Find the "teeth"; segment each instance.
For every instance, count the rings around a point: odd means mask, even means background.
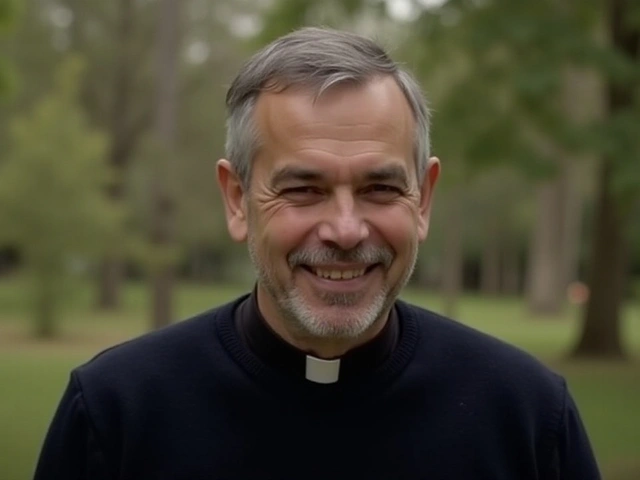
[[[319,276],[323,278],[334,280],[346,280],[354,278],[361,276],[365,273],[365,269],[353,270],[346,270],[342,271],[338,270],[333,270],[313,269],[314,273]]]

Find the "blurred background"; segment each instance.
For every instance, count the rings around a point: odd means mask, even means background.
[[[633,0],[275,0],[0,0],[0,433],[0,479],[20,480],[31,477],[41,443],[71,369],[106,347],[182,319],[235,297],[253,287],[254,277],[244,245],[234,245],[228,238],[215,178],[215,161],[224,156],[225,92],[238,68],[258,47],[301,25],[329,25],[373,36],[420,79],[433,111],[433,149],[444,169],[436,193],[429,240],[422,246],[418,267],[404,297],[518,345],[566,376],[583,415],[606,480],[640,479],[640,99],[640,2]]]

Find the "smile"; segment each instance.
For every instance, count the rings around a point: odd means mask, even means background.
[[[355,269],[342,269],[328,268],[304,266],[305,269],[320,278],[332,280],[350,280],[356,278],[361,277],[373,269],[377,265],[370,265],[372,266]]]

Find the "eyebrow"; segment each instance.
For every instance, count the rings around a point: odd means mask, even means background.
[[[370,182],[397,182],[406,188],[409,184],[407,174],[404,168],[398,165],[389,165],[370,171],[365,174],[365,179]]]
[[[271,178],[271,186],[274,188],[283,183],[296,181],[303,182],[315,182],[323,179],[324,175],[319,171],[307,168],[294,166],[285,166],[275,171]]]
[[[319,182],[325,179],[325,175],[320,171],[309,168],[288,165],[276,170],[272,176],[270,182],[273,189],[284,183],[291,182]],[[396,182],[407,188],[409,184],[407,174],[404,168],[398,165],[389,165],[366,172],[363,177],[366,182]]]

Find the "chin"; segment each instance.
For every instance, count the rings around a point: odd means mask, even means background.
[[[337,319],[317,318],[310,321],[307,319],[298,319],[298,323],[299,327],[307,336],[315,338],[332,339],[355,339],[361,337],[371,326],[371,324],[357,321],[347,321],[343,318]]]
[[[365,305],[354,305],[349,302],[334,302],[330,305],[325,304],[320,306],[310,304],[298,296],[291,297],[286,308],[290,318],[297,325],[298,329],[310,336],[318,338],[334,338],[347,339],[358,338],[368,331],[377,321],[383,312],[385,301],[385,295],[379,295]]]

